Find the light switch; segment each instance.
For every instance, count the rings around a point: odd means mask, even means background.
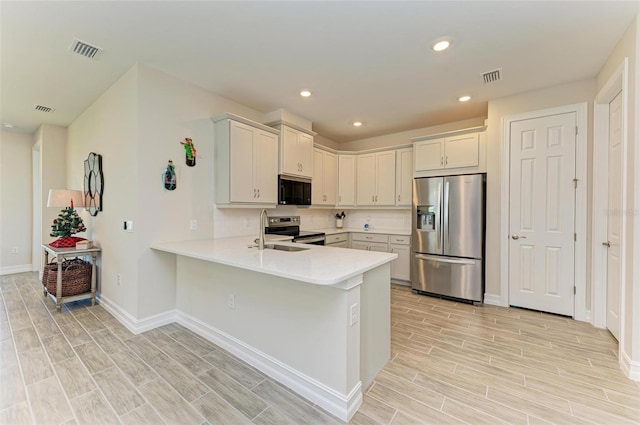
[[[135,230],[133,230],[134,228],[133,221],[129,220],[124,222],[124,230],[131,233]]]

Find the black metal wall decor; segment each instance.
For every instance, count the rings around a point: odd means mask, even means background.
[[[103,180],[102,165],[102,155],[91,152],[88,157],[84,162],[84,190],[85,208],[92,216],[96,216],[100,210],[102,212],[102,197],[104,184]]]

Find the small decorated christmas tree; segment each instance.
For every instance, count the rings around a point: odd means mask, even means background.
[[[55,242],[59,242],[56,245],[50,244],[52,246],[75,246],[76,239],[83,239],[81,238],[69,238],[74,234],[85,231],[86,227],[84,226],[82,218],[80,217],[73,207],[70,206],[63,209],[56,219],[53,220],[50,236],[62,238]],[[67,242],[63,242],[64,239],[72,239]]]

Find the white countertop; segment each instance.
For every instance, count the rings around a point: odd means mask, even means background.
[[[334,234],[345,233],[364,233],[381,234],[385,234],[401,236],[411,236],[411,229],[404,230],[392,229],[376,228],[370,229],[366,231],[362,228],[353,228],[345,227],[341,229],[333,228],[311,229],[302,229],[305,230],[316,231],[323,232],[328,235]]]
[[[308,249],[295,252],[280,251],[272,249],[259,250],[253,243],[255,237],[244,237],[152,243],[151,248],[162,251],[263,273],[320,285],[334,285],[396,259],[397,254],[339,248],[307,244],[295,244],[288,242],[275,242],[279,245],[291,245]]]

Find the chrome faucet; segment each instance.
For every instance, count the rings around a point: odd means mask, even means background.
[[[268,217],[266,209],[262,209],[261,213],[260,214],[259,227],[260,225],[258,244],[259,250],[264,250],[265,248],[265,219],[268,219]]]

